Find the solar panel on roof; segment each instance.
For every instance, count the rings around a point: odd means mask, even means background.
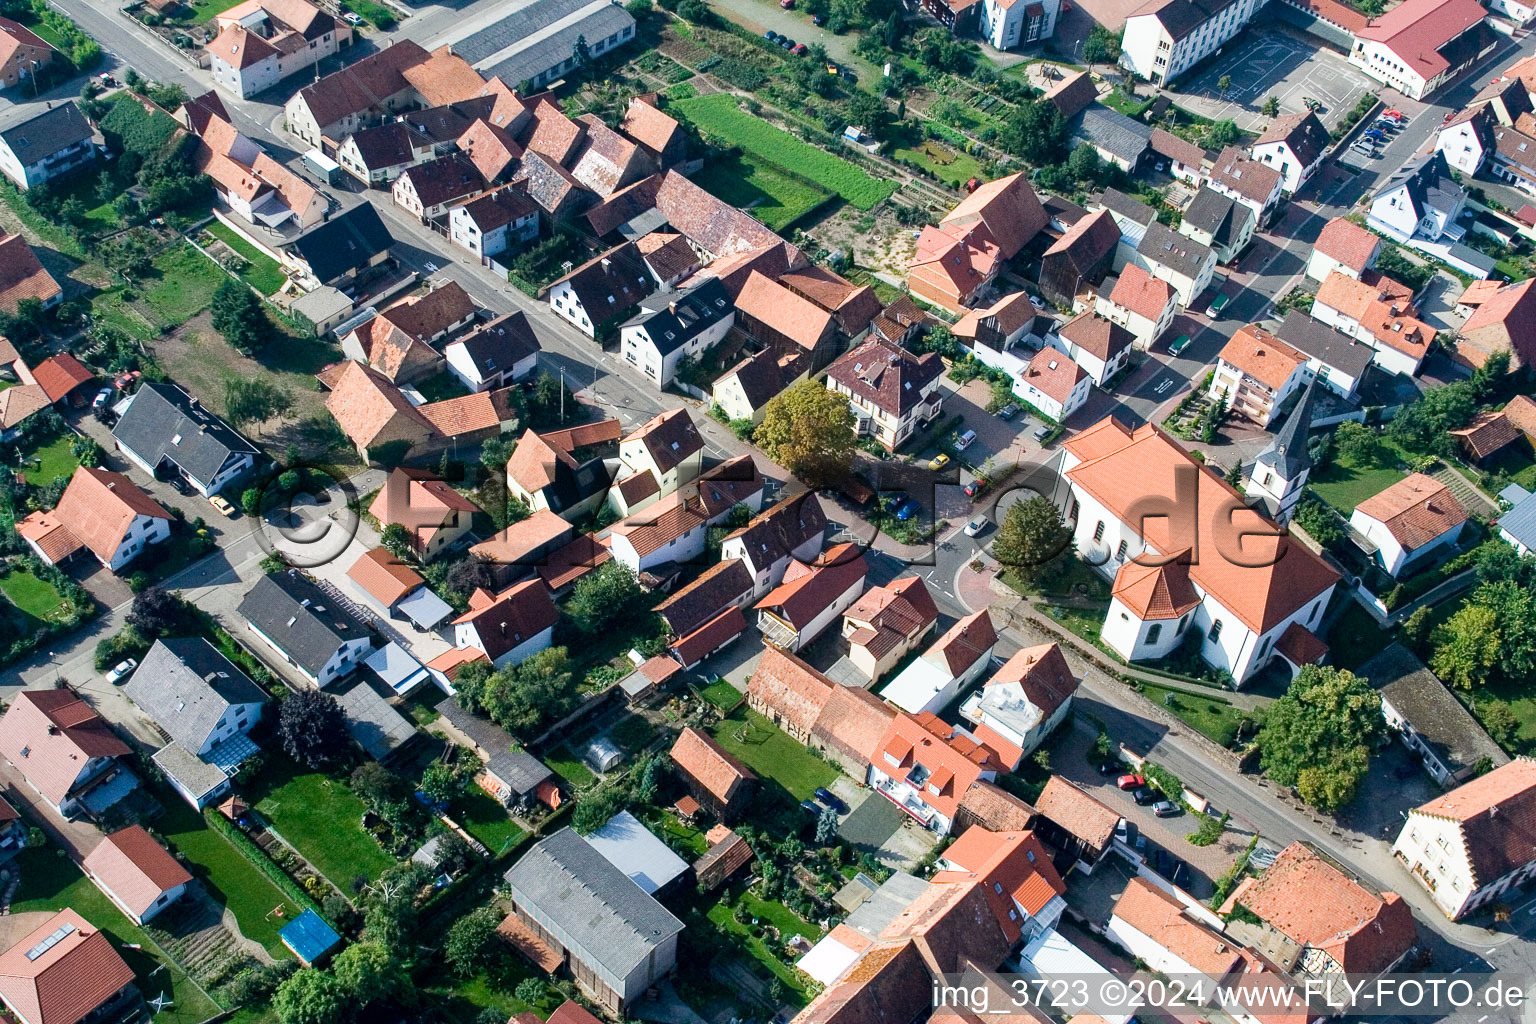
[[[64,938],[76,931],[76,926],[72,923],[65,923],[26,952],[26,958],[30,961],[35,961],[46,953]]]

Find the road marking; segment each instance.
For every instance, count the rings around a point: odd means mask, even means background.
[[[1465,968],[1461,967],[1456,967],[1451,973],[1455,974],[1460,972]]]

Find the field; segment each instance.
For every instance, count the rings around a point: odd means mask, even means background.
[[[144,300],[172,326],[182,323],[210,305],[215,291],[227,278],[222,270],[189,245],[181,244],[168,249],[154,260],[159,279],[144,289]]]
[[[870,209],[891,195],[898,188],[895,182],[877,180],[859,167],[841,158],[809,144],[741,109],[735,98],[725,93],[680,101],[674,108],[704,133],[717,137],[755,157],[784,168],[790,168],[862,210]]]
[[[727,158],[708,163],[692,177],[694,181],[721,200],[749,212],[771,229],[780,231],[825,201],[831,194],[791,178],[767,162],[745,154],[733,154]]]
[[[247,786],[247,795],[274,830],[332,882],[345,892],[356,875],[376,878],[395,862],[361,826],[365,805],[341,780],[314,771],[303,771],[287,759],[275,759]]]
[[[829,786],[839,775],[838,769],[815,754],[756,712],[745,708],[740,708],[713,727],[713,737],[728,752],[740,759],[760,776],[775,781],[796,800],[809,799],[817,787]]]
[[[1357,505],[1402,479],[1407,475],[1397,468],[1385,467],[1357,468],[1344,458],[1338,457],[1327,467],[1310,475],[1309,486],[1316,494],[1347,518]]]
[[[79,464],[70,447],[75,435],[66,431],[56,435],[40,446],[23,454],[25,472],[30,482],[39,484],[48,483],[60,477],[71,477]],[[30,464],[34,458],[40,463],[35,466]]]

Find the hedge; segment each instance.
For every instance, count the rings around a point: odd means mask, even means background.
[[[204,808],[204,815],[211,827],[229,840],[234,847],[264,874],[290,899],[302,908],[312,910],[323,917],[319,905],[244,832],[221,814],[212,809]]]

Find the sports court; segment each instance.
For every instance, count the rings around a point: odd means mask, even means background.
[[[1282,115],[1304,110],[1306,96],[1321,101],[1320,118],[1330,127],[1352,109],[1362,95],[1379,90],[1380,84],[1350,64],[1339,54],[1280,32],[1251,29],[1195,75],[1181,81],[1170,91],[1178,104],[1195,113],[1214,119],[1230,118],[1244,130],[1259,130],[1271,120],[1261,109],[1268,95],[1277,97]],[[1216,86],[1223,76],[1231,76],[1232,88],[1223,97]]]

